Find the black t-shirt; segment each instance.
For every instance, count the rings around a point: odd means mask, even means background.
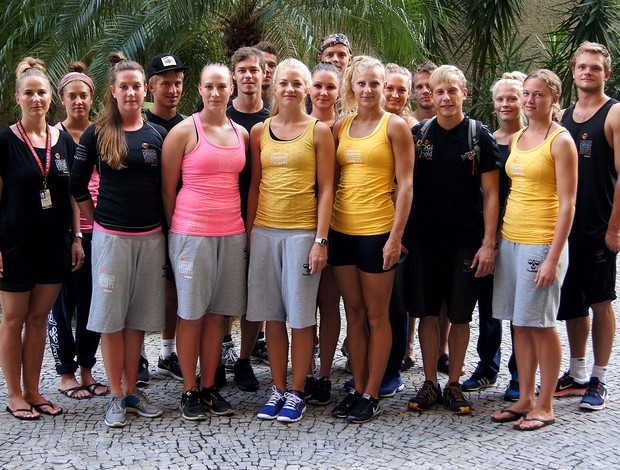
[[[51,148],[51,157],[50,170],[47,180],[47,186],[51,194],[52,208],[42,209],[40,192],[43,188],[43,175],[26,143],[19,139],[9,127],[0,131],[0,174],[3,184],[0,206],[0,250],[5,251],[14,246],[23,246],[35,242],[66,249],[65,237],[71,228],[72,218],[72,209],[69,190],[70,184],[69,172],[75,149],[74,141],[68,133],[61,131],[58,141]],[[45,148],[34,148],[44,169],[46,153]]]
[[[101,159],[98,150],[95,125],[89,127],[81,137],[71,171],[71,191],[77,202],[91,199],[88,184],[93,167],[96,163],[100,179],[98,200],[94,216],[95,221],[106,229],[130,233],[150,231],[162,226],[163,206],[161,195],[161,178],[160,174],[161,152],[163,141],[167,133],[165,129],[155,124],[144,122],[142,127],[136,131],[125,132],[129,150],[124,159],[125,168],[116,171]]]
[[[484,234],[484,227],[482,215],[482,195],[479,176],[476,172],[473,159],[464,159],[463,155],[471,150],[468,142],[469,130],[469,118],[465,117],[461,123],[451,130],[443,129],[436,120],[430,126],[421,152],[416,151],[416,158],[414,176],[414,197],[411,211],[407,224],[405,238],[418,237],[425,239],[458,244],[481,240]],[[480,174],[499,169],[499,159],[496,141],[486,127],[482,127],[480,134],[480,155],[478,169]],[[415,139],[421,125],[417,124],[411,131]]]
[[[265,103],[263,108],[259,111],[255,113],[244,113],[234,108],[231,99],[226,112],[228,117],[237,124],[243,127],[250,133],[252,127],[258,123],[264,122],[269,116],[270,112],[269,106]],[[248,153],[245,165],[239,177],[239,188],[241,199],[241,215],[245,223],[247,216],[247,208],[248,196],[251,179],[251,158]]]
[[[575,123],[573,119],[574,104],[564,112],[561,124],[569,131],[575,142],[578,152],[578,181],[575,216],[569,238],[570,243],[577,245],[590,245],[604,238],[608,225],[611,213],[616,182],[618,176],[615,168],[614,157],[614,150],[607,141],[604,131],[604,124],[611,106],[619,101],[610,98],[591,118],[582,123]]]
[[[499,205],[500,209],[499,213],[501,218],[510,187],[510,180],[506,173],[505,166],[510,153],[510,145],[498,144],[497,143],[499,155],[500,172],[499,181]]]
[[[150,109],[145,111],[144,115],[147,121],[158,125],[164,128],[168,133],[176,125],[184,120],[184,117],[178,112],[171,120],[166,120],[152,113]]]

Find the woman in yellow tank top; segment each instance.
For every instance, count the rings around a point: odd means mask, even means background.
[[[408,125],[403,119],[384,111],[382,107],[382,91],[385,86],[385,72],[382,64],[374,58],[360,56],[355,59],[345,74],[343,86],[343,104],[346,111],[357,111],[335,123],[334,132],[337,145],[337,160],[340,171],[330,230],[330,260],[338,288],[343,298],[347,319],[347,338],[355,387],[332,411],[332,416],[346,418],[349,422],[362,423],[370,420],[380,413],[378,394],[391,347],[391,331],[389,321],[389,303],[394,277],[393,269],[400,256],[402,235],[411,206],[412,192],[414,144]],[[398,183],[396,204],[392,203],[391,194],[394,175]]]
[[[568,259],[566,243],[573,219],[577,184],[577,154],[574,143],[567,131],[552,119],[561,93],[561,81],[554,73],[543,69],[530,73],[523,85],[523,107],[530,125],[515,135],[512,141],[511,152],[506,164],[506,171],[511,180],[511,190],[508,196],[501,234],[499,253],[495,268],[495,282],[493,296],[493,314],[495,318],[512,320],[514,328],[514,346],[519,374],[520,399],[508,408],[494,412],[491,418],[494,422],[515,422],[514,429],[526,431],[536,430],[555,422],[552,399],[561,364],[561,346],[555,325],[561,285],[566,271]],[[535,396],[536,370],[540,365],[541,385],[537,402]]]
[[[321,271],[327,263],[327,237],[333,199],[334,163],[334,145],[328,126],[305,113],[304,104],[311,80],[310,73],[306,66],[296,59],[287,59],[278,65],[273,78],[273,98],[272,117],[252,128],[250,135],[252,162],[252,176],[248,200],[247,230],[251,243],[248,282],[248,296],[247,317],[248,321],[266,321],[269,363],[274,384],[270,398],[257,414],[259,419],[293,422],[302,418],[306,402],[304,394],[305,379],[313,358],[316,318],[316,300]],[[291,330],[292,385],[287,389],[288,342],[287,322]]]

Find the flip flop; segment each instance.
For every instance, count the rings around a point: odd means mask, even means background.
[[[88,391],[93,396],[99,397],[108,395],[110,392],[109,387],[103,384],[96,382],[93,383],[88,385],[83,386],[82,388]],[[105,392],[97,394],[96,391],[97,388],[105,388]]]
[[[69,398],[79,400],[87,399],[92,398],[92,392],[90,396],[85,396],[81,397],[75,396],[76,392],[80,391],[81,390],[85,390],[90,392],[89,390],[82,386],[75,386],[77,387],[72,387],[64,390],[59,388],[58,391]]]
[[[40,415],[34,415],[33,407],[32,406],[28,409],[17,409],[13,410],[8,406],[6,406],[6,412],[10,413],[13,417],[19,420],[28,421],[32,421],[40,419]],[[22,416],[15,414],[18,412],[27,412],[32,413],[28,416]]]
[[[57,416],[61,415],[64,411],[62,407],[59,407],[59,409],[57,412],[51,411],[53,412],[47,411],[43,407],[48,407],[55,411],[54,406],[51,402],[47,401],[39,404],[32,405],[32,409],[33,407],[38,413],[50,416]]]
[[[490,418],[492,422],[497,423],[504,423],[516,421],[524,416],[524,414],[515,411],[507,408],[500,410],[500,413],[506,413],[510,414],[510,416],[505,418],[496,418],[493,416]]]
[[[541,423],[541,426],[531,427],[521,427],[521,425],[514,425],[513,428],[520,431],[535,431],[547,426],[551,425],[555,423],[555,419],[546,420],[542,418],[537,418],[533,417],[531,418],[524,418],[522,422],[529,421],[535,421]]]

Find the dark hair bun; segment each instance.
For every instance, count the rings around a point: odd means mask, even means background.
[[[76,62],[68,63],[67,68],[68,72],[71,72],[86,73],[87,68],[86,64],[80,61],[74,61]]]
[[[128,60],[125,55],[121,52],[119,51],[115,51],[117,52],[110,52],[107,57],[106,60],[113,66],[120,62]]]

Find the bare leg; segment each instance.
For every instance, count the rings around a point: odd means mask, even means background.
[[[463,324],[452,324],[450,328],[449,337],[449,348],[450,352],[449,369],[449,382],[459,382],[460,375],[462,370],[467,349],[469,343],[470,331],[470,326],[468,322]]]
[[[213,386],[217,367],[219,366],[221,355],[221,347],[224,331],[224,316],[219,314],[207,313],[202,322],[202,327],[200,347],[201,388],[209,388]],[[195,372],[193,374],[195,381]]]
[[[291,344],[292,381],[291,389],[298,391],[303,393],[305,384],[306,372],[312,364],[315,337],[314,334],[314,327],[310,327],[299,329],[291,329],[291,335],[292,339]],[[271,336],[268,350],[268,354],[271,347]]]
[[[416,318],[410,316],[409,319],[408,341],[407,350],[407,355],[413,360],[415,360],[415,355],[414,348],[415,338]]]
[[[437,354],[439,342],[439,333],[438,318],[433,316],[420,318],[419,327],[419,339],[421,350],[425,380],[429,380],[436,384],[437,381]]]
[[[135,391],[138,366],[140,357],[140,353],[144,338],[144,331],[127,328],[123,330],[124,342],[124,370],[123,379],[125,382],[125,390],[127,395],[132,395]]]
[[[289,343],[286,328],[286,323],[283,321],[267,321],[266,334],[269,339],[269,346],[267,350],[268,354],[270,368],[274,384],[280,391],[287,391],[286,381],[288,358]],[[303,383],[300,391],[303,391]]]
[[[591,306],[594,313],[592,323],[592,339],[594,355],[594,364],[598,366],[607,366],[611,355],[616,328],[615,313],[613,309],[611,301],[605,301]]]
[[[249,359],[258,336],[262,322],[253,322],[247,321],[246,316],[244,315],[240,318],[241,336],[240,359]]]
[[[586,347],[588,338],[590,334],[591,321],[589,316],[579,317],[574,319],[566,320],[566,328],[569,344],[571,358],[581,358],[586,356]]]
[[[442,303],[438,319],[439,331],[437,358],[438,359],[444,354],[449,355],[449,339],[450,329],[451,325],[447,315],[447,307],[445,303]]]
[[[191,390],[197,387],[196,376],[196,371],[198,359],[200,351],[200,347],[202,331],[202,325],[204,317],[198,320],[189,320],[179,319],[177,332],[178,342],[177,350],[179,359],[179,363],[183,376],[184,390]]]
[[[101,350],[109,386],[112,394],[123,397],[122,382],[125,352],[124,337],[123,330],[115,333],[101,333]]]
[[[164,328],[161,333],[162,340],[170,339],[174,339],[176,335],[178,318],[177,314],[178,302],[176,288],[172,281],[166,279],[165,286],[165,319]]]
[[[336,286],[332,270],[329,266],[322,271],[318,294],[318,305],[320,313],[319,341],[320,351],[320,364],[319,377],[331,377],[331,370],[339,337],[341,325],[340,308],[339,303],[340,299],[340,295]]]

